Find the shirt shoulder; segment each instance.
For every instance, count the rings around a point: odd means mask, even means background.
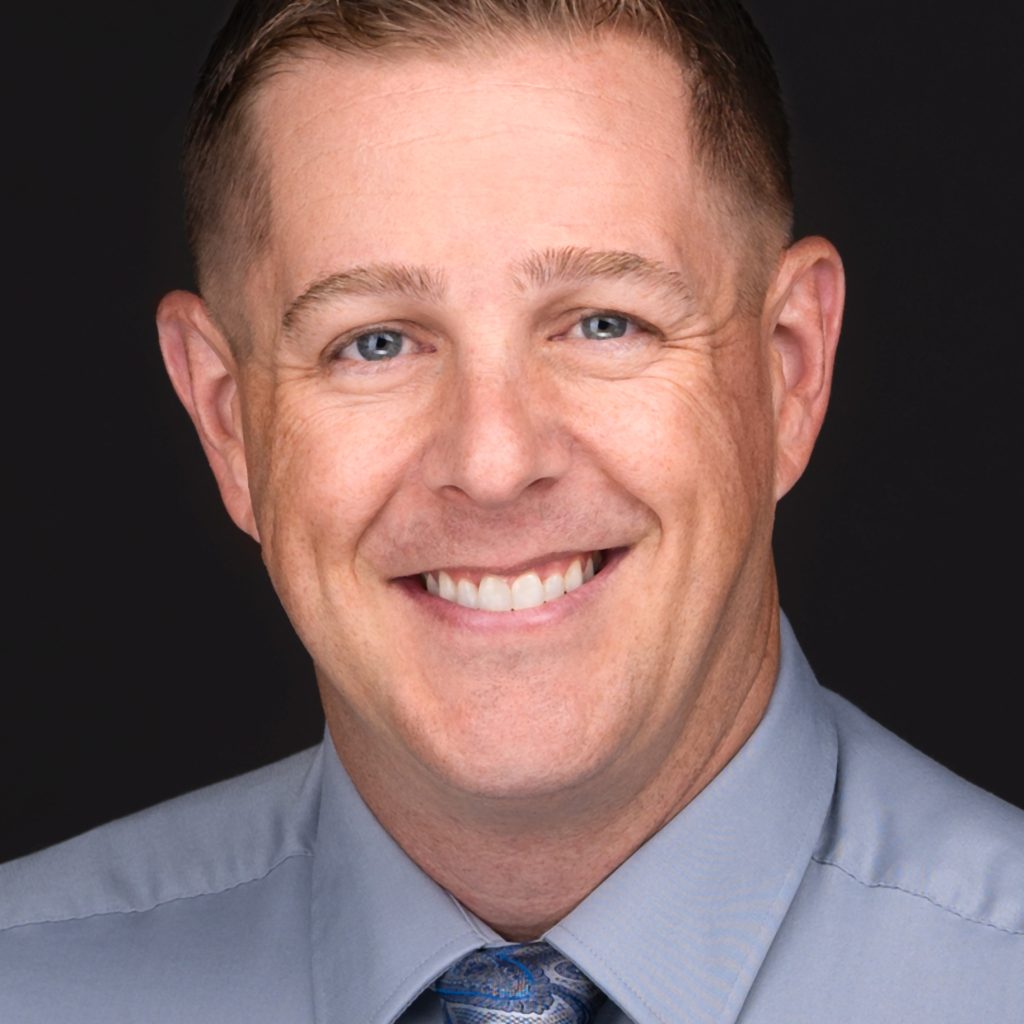
[[[309,971],[311,851],[319,812],[321,753],[308,751],[272,765],[126,817],[51,848],[0,867],[0,1020],[31,1024],[73,1020],[78,1024],[142,1021],[152,1024],[210,1021],[262,1024],[313,1019]]]
[[[287,859],[310,854],[319,786],[317,747],[240,776],[193,792],[97,828],[42,851],[0,866],[0,932],[26,925],[76,920],[102,915],[144,912],[176,900],[221,892],[262,877]]]
[[[838,695],[824,691],[836,719],[839,742],[836,793],[830,817],[813,858],[820,865],[841,872],[858,885],[926,902],[962,922],[1024,936],[1024,812],[964,780],[903,741]]]

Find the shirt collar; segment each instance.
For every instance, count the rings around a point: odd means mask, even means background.
[[[339,761],[328,733],[325,737],[320,811],[313,865],[311,914],[314,998],[318,1024],[385,1024],[394,1020],[445,969],[467,953],[500,938],[465,911],[455,899],[424,873],[385,831],[362,800]]]
[[[787,621],[783,618],[779,677],[763,721],[728,765],[700,794],[544,937],[572,959],[638,1024],[664,1024],[682,1019],[725,1023],[734,1021],[805,871],[831,801],[836,775],[836,738],[833,720]],[[364,805],[325,735],[321,802],[312,878],[313,983],[318,1023],[385,1024],[394,1020],[439,974],[469,951],[503,941],[413,863]]]
[[[787,621],[783,617],[779,676],[764,717],[744,746],[702,792],[545,936],[549,942],[578,964],[637,1024],[662,1024],[682,1020],[729,1024],[734,1021],[803,877],[830,806],[836,780],[837,742],[833,718]]]

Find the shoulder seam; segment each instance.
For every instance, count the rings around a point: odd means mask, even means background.
[[[812,860],[820,865],[833,867],[859,884],[868,888],[879,888],[897,891],[924,900],[937,908],[952,914],[965,921],[988,927],[1007,934],[1016,935],[1024,935],[1024,931],[1007,928],[1001,926],[980,918],[972,917],[953,907],[940,902],[929,894],[891,883],[881,882],[870,882],[861,878],[837,862],[813,855]]]
[[[99,917],[127,914],[145,913],[170,904],[190,899],[221,894],[268,877],[279,867],[288,861],[297,857],[309,857],[312,853],[303,850],[288,854],[270,865],[263,873],[231,883],[220,888],[185,893],[159,900],[149,905],[122,909],[103,910],[86,914],[19,921],[6,925],[0,926],[0,934],[19,928],[40,925],[64,923],[88,920]]]

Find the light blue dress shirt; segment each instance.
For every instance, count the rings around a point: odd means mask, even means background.
[[[705,790],[545,936],[609,994],[598,1024],[804,1024],[987,1024],[1024,1022],[1024,814],[950,774],[817,684],[785,622],[779,678],[766,715],[747,743]],[[414,865],[367,810],[326,739],[319,748],[157,807],[0,868],[0,1020],[5,1024],[390,1024],[441,1024],[442,1012],[428,985],[463,954],[501,940]]]

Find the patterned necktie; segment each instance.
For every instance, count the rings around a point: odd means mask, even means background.
[[[442,998],[449,1024],[590,1024],[598,1007],[605,997],[589,979],[570,961],[543,941],[478,950],[465,956],[439,978],[432,987]]]

